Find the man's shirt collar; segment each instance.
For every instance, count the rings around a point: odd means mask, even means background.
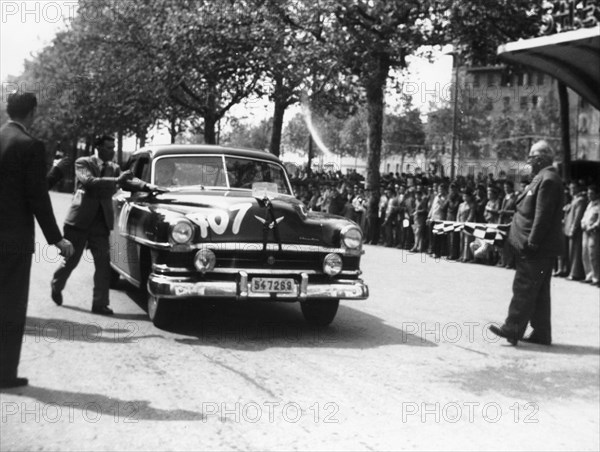
[[[20,128],[26,133],[28,133],[28,131],[24,124],[23,124],[20,122],[15,120],[11,120],[10,119],[9,124],[14,124]]]
[[[110,162],[110,161],[105,162],[101,159],[94,154],[92,157],[92,159],[97,165],[100,169],[106,162],[107,167]]]

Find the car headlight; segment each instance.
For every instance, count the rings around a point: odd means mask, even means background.
[[[170,234],[173,241],[178,244],[184,244],[188,243],[192,240],[194,231],[192,224],[186,220],[179,220],[178,222],[171,226],[171,230]]]
[[[359,249],[362,244],[362,233],[358,227],[352,226],[348,226],[341,231],[341,239],[344,246],[349,249]]]
[[[338,274],[342,271],[343,263],[342,259],[340,255],[335,253],[330,253],[325,256],[323,263],[323,270],[327,275],[334,276]]]
[[[213,270],[215,266],[216,262],[216,258],[215,254],[212,250],[208,249],[200,249],[196,254],[194,258],[194,264],[197,270],[203,273],[208,271],[209,272]]]

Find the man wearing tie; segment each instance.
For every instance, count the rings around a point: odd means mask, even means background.
[[[112,161],[115,154],[115,141],[113,137],[105,135],[97,139],[95,143],[96,150],[94,156],[78,158],[75,163],[76,187],[71,206],[65,219],[64,234],[73,244],[75,250],[73,255],[62,262],[54,274],[51,285],[51,297],[59,307],[63,301],[62,292],[70,275],[79,262],[86,246],[90,249],[95,265],[92,312],[105,315],[112,315],[113,311],[109,306],[110,262],[109,234],[114,222],[112,197],[118,187],[122,187],[128,191],[152,191],[154,187],[138,179],[134,179],[130,171],[121,172],[119,166]]]

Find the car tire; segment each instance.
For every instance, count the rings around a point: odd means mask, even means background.
[[[313,326],[325,327],[331,324],[335,317],[339,306],[339,300],[323,299],[325,300],[315,300],[300,302],[302,313],[307,323]]]
[[[150,319],[155,326],[159,328],[163,328],[168,326],[170,322],[170,314],[169,310],[170,306],[162,299],[158,297],[148,294],[147,299],[147,309],[148,315]]]
[[[109,287],[113,289],[119,288],[118,287],[120,279],[120,274],[115,270],[111,267],[110,272],[110,280]]]

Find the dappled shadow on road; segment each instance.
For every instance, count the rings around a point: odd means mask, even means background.
[[[44,421],[57,422],[59,417],[72,423],[81,420],[85,422],[95,423],[103,419],[110,419],[117,423],[134,423],[144,420],[171,421],[196,421],[205,420],[203,413],[180,409],[168,410],[151,407],[149,401],[143,400],[123,400],[96,393],[91,393],[56,390],[34,386],[21,387],[3,391],[32,398],[42,403],[44,406],[25,406],[29,413],[38,413]]]
[[[92,313],[91,310],[87,310],[79,307],[73,306],[68,306],[64,305],[60,308],[89,314],[95,318],[113,319],[128,320],[148,320],[147,314],[123,314],[116,312],[112,316],[108,317],[101,317],[97,314]]]
[[[181,343],[191,345],[206,345],[250,351],[258,351],[273,347],[322,347],[367,349],[388,345],[402,345],[422,347],[433,347],[437,344],[405,331],[386,324],[383,319],[341,304],[333,324],[328,327],[317,328],[309,326],[304,320],[298,303],[248,302],[250,303],[227,303],[216,305],[185,305],[177,318],[169,329],[171,332],[191,337],[176,340]]]
[[[503,366],[490,366],[477,370],[468,370],[453,373],[445,377],[450,382],[458,384],[466,391],[481,395],[488,393],[501,394],[508,397],[520,398],[531,401],[544,400],[551,398],[593,398],[597,399],[599,390],[598,385],[598,369],[593,367],[587,368],[575,368],[563,370],[553,369],[541,370],[537,367],[530,367],[521,363],[511,363]]]
[[[141,339],[163,337],[161,334],[143,335],[138,335],[139,327],[135,321],[124,321],[117,319],[109,319],[109,328],[95,321],[83,323],[61,319],[49,318],[26,317],[25,341],[43,342],[76,341],[103,343],[134,343]]]

